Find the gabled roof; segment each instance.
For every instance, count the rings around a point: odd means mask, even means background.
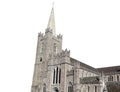
[[[95,73],[98,73],[98,70],[93,67],[86,64],[73,58],[71,56],[70,60],[73,61],[72,63],[76,62],[79,63],[81,69],[82,68],[86,69]]]

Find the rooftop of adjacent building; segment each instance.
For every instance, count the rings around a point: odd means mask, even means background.
[[[96,69],[100,72],[108,73],[113,72],[120,72],[120,66],[109,66],[111,67],[106,67],[98,68]]]
[[[95,68],[91,66],[80,61],[73,58],[71,58],[71,61],[78,62],[80,62],[80,66],[84,67],[91,70],[95,72],[98,72],[103,73],[101,72],[108,73],[120,73],[120,66],[113,66],[107,67]]]

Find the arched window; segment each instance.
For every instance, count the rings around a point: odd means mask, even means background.
[[[111,74],[108,78],[108,81],[113,81],[113,76]]]
[[[69,82],[68,87],[68,92],[73,92],[73,86],[71,82]]]
[[[97,86],[95,86],[95,92],[97,92]]]
[[[61,69],[59,69],[59,84],[61,81]]]
[[[56,75],[56,83],[58,83],[58,68],[57,66]]]
[[[46,84],[44,84],[43,87],[43,92],[46,92]]]
[[[54,68],[53,79],[53,85],[55,82],[55,70]]]
[[[111,81],[113,81],[113,76],[111,76]]]
[[[58,68],[54,69],[53,76],[53,84],[56,83],[56,84],[61,82],[61,69],[57,67]]]
[[[117,81],[119,81],[119,75],[117,75]]]

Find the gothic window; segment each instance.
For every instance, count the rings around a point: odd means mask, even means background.
[[[73,86],[71,82],[69,82],[68,87],[68,92],[73,92]]]
[[[111,81],[113,81],[113,75],[111,78]]]
[[[58,68],[57,66],[56,75],[56,83],[58,83]]]
[[[61,80],[61,69],[59,69],[59,84]]]
[[[43,87],[43,92],[46,92],[46,84],[44,84]]]
[[[95,86],[95,92],[97,92],[97,86]]]
[[[53,79],[53,85],[55,82],[55,70],[54,68]]]
[[[108,81],[110,81],[110,77],[108,77]]]
[[[53,84],[56,83],[56,84],[61,82],[61,69],[57,67],[58,68],[54,69],[53,74]]]
[[[108,81],[113,81],[113,76],[110,75],[108,78]]]
[[[57,53],[57,45],[58,44],[54,43],[53,52],[56,53]]]
[[[117,81],[119,81],[119,75],[117,75]]]
[[[113,81],[113,76],[110,76],[110,81]]]

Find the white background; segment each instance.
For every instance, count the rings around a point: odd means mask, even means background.
[[[72,57],[94,67],[104,67],[111,66],[120,65],[120,0],[56,0],[54,5],[55,11],[55,18],[57,35],[60,32],[63,36],[63,49],[68,48],[71,52],[71,57]],[[30,92],[32,81],[33,72],[36,52],[37,42],[37,37],[39,31],[44,33],[47,26],[52,6],[53,0],[0,0],[0,92]]]

